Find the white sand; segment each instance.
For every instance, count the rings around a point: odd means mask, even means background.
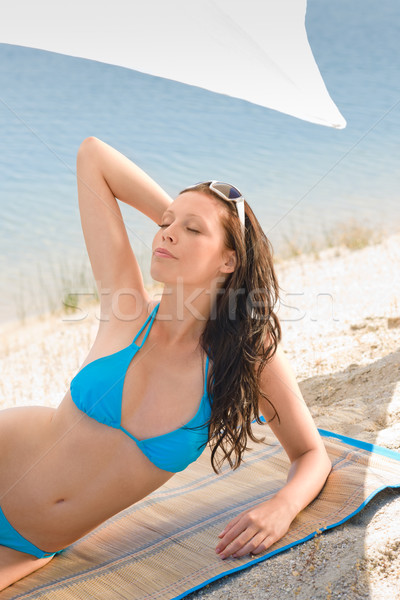
[[[400,451],[400,235],[393,235],[376,245],[353,251],[341,247],[320,251],[320,259],[305,255],[275,264],[282,293],[278,311],[283,331],[282,345],[293,366],[304,397],[319,427]],[[189,598],[286,600],[293,599],[353,599],[394,600],[400,598],[400,493],[393,489],[382,493],[349,522],[308,542],[244,571],[215,582],[193,594]],[[28,319],[25,325],[10,324],[0,327],[0,371],[0,407],[34,404],[57,406],[63,397],[71,379],[86,356],[97,330],[98,306],[87,307],[88,317],[79,320],[75,315],[60,315]]]

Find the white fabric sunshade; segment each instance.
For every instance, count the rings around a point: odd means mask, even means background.
[[[309,45],[305,25],[306,0],[115,0],[103,3],[96,0],[70,0],[62,3],[51,0],[13,0],[4,5],[0,22],[0,42],[36,48],[117,65],[197,86],[283,112],[311,122],[337,128],[345,128],[346,122],[329,96]]]

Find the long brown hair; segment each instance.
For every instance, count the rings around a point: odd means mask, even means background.
[[[199,343],[212,362],[207,387],[208,396],[213,400],[209,426],[208,442],[212,450],[211,457],[212,468],[216,473],[226,459],[233,470],[240,466],[248,437],[255,442],[263,441],[254,436],[251,426],[253,419],[261,423],[258,404],[260,395],[264,397],[274,410],[273,418],[279,418],[274,406],[258,385],[261,372],[274,355],[282,336],[280,323],[274,309],[279,297],[279,287],[273,264],[273,248],[249,205],[245,201],[245,235],[243,235],[235,204],[224,200],[212,191],[207,184],[201,183],[189,189],[203,193],[217,200],[224,208],[221,212],[221,221],[225,234],[225,247],[236,251],[237,261],[235,270],[227,276],[213,310],[212,317],[207,322]],[[217,449],[222,451],[222,457],[216,461]],[[180,194],[190,190],[186,187]]]

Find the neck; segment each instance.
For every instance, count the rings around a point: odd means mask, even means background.
[[[179,285],[166,284],[163,291],[155,320],[158,340],[166,346],[186,345],[190,346],[197,345],[200,337],[209,319],[215,317],[215,313],[217,296],[223,292],[215,286],[208,289]]]

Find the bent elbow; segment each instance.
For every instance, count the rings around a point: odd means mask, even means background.
[[[81,168],[85,163],[88,158],[92,161],[95,155],[95,153],[101,144],[101,140],[93,136],[89,136],[82,141],[78,149],[76,159],[76,165],[77,169]]]

